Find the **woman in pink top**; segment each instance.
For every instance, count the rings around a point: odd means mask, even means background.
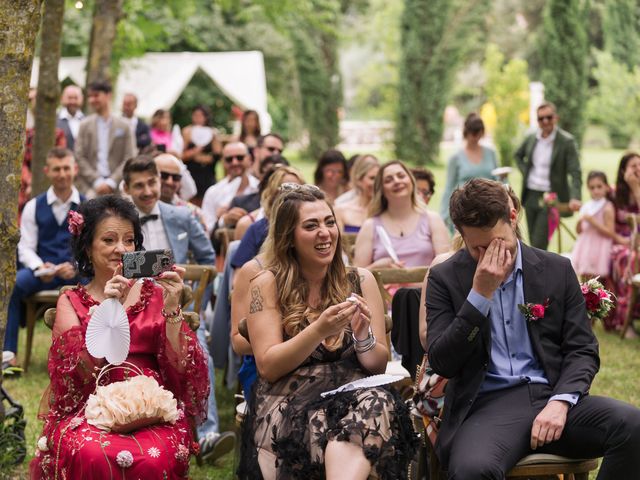
[[[374,195],[369,212],[371,216],[363,224],[355,242],[354,266],[372,268],[428,266],[436,255],[449,250],[449,235],[445,224],[437,213],[427,210],[423,202],[418,198],[414,177],[401,161],[391,161],[382,166],[377,174],[374,185]],[[398,259],[397,263],[393,258],[383,238],[385,233]]]
[[[174,155],[180,158],[180,155],[174,151],[173,152],[171,127],[172,121],[169,111],[161,109],[159,109],[152,115],[151,122],[151,129],[150,134],[152,143],[160,150]]]

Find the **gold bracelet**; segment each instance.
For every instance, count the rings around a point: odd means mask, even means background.
[[[166,323],[175,324],[179,323],[183,320],[182,311],[180,306],[178,306],[175,311],[171,312],[166,312],[163,306],[161,313],[165,319]]]
[[[165,317],[165,322],[168,324],[177,324],[183,321],[183,317],[182,313],[179,313],[179,314],[173,317]]]

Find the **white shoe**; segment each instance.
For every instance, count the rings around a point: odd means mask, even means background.
[[[4,363],[8,363],[15,359],[15,353],[10,351],[3,351],[2,361],[3,365]]]

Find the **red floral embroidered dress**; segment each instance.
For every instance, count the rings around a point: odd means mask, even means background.
[[[48,366],[51,383],[42,401],[48,403],[41,415],[45,424],[31,468],[31,479],[61,479],[187,479],[190,454],[198,447],[192,437],[192,424],[204,418],[209,388],[206,358],[194,334],[184,322],[181,327],[181,355],[175,352],[165,334],[165,321],[161,314],[163,304],[162,289],[147,278],[141,288],[139,301],[127,309],[131,335],[130,351],[127,361],[136,365],[148,376],[155,378],[159,384],[173,393],[182,412],[175,424],[161,424],[137,430],[129,434],[119,434],[106,432],[88,424],[83,416],[88,396],[95,391],[95,375],[104,362],[94,358],[86,351],[85,334],[91,307],[98,304],[81,285],[65,292],[82,325],[73,327],[54,338],[49,355]],[[118,369],[105,374],[104,384],[122,380],[134,374]]]

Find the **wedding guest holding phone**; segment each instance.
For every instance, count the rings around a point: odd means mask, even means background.
[[[50,184],[48,190],[27,202],[23,211],[20,229],[21,236],[18,246],[18,258],[21,266],[18,270],[15,285],[9,303],[7,325],[5,335],[4,348],[6,363],[3,367],[17,366],[16,358],[20,320],[24,315],[24,307],[23,300],[42,290],[55,289],[63,285],[78,283],[77,272],[73,264],[69,243],[70,235],[68,231],[67,215],[70,210],[75,210],[85,198],[79,193],[74,184],[78,169],[73,153],[68,149],[55,147],[48,152],[44,172]]]
[[[354,265],[368,268],[405,267],[428,266],[436,255],[449,251],[449,235],[444,223],[438,214],[427,209],[423,202],[419,201],[414,177],[401,161],[391,161],[381,166],[376,176],[373,189],[374,195],[369,210],[370,218],[364,221],[356,239],[354,258]],[[389,251],[390,246],[397,258],[397,262]],[[385,242],[385,234],[390,242]]]
[[[361,388],[325,396],[321,394],[358,379],[385,372],[388,353],[385,334],[383,304],[373,275],[365,269],[346,270],[342,260],[340,235],[333,211],[323,193],[316,186],[302,185],[282,193],[281,202],[271,221],[265,248],[265,270],[250,282],[251,297],[248,320],[248,330],[260,378],[253,390],[252,407],[243,425],[243,443],[239,471],[240,478],[297,478],[302,471],[310,477],[365,479],[374,472],[382,479],[404,478],[417,443],[409,421],[407,407],[397,394],[384,387]]]
[[[73,253],[79,273],[90,281],[84,286],[80,285],[63,293],[58,300],[48,364],[50,383],[44,395],[39,416],[45,423],[30,470],[32,480],[58,478],[103,480],[112,479],[115,471],[130,478],[158,478],[187,479],[190,456],[198,450],[193,441],[191,423],[201,423],[206,414],[206,401],[209,390],[205,353],[200,347],[196,336],[184,322],[179,302],[183,287],[183,268],[175,267],[152,280],[136,281],[122,277],[122,253],[143,249],[143,235],[138,214],[132,203],[113,195],[105,195],[82,204],[76,212],[70,212],[69,221]],[[179,409],[175,423],[157,423],[136,429],[125,435],[102,430],[86,421],[85,408],[90,395],[96,392],[96,373],[106,362],[89,354],[85,342],[87,326],[96,307],[109,298],[117,299],[126,310],[131,336],[129,351],[126,361],[132,363],[134,372],[116,368],[103,377],[100,384],[111,384],[141,374],[154,379],[178,400]]]

